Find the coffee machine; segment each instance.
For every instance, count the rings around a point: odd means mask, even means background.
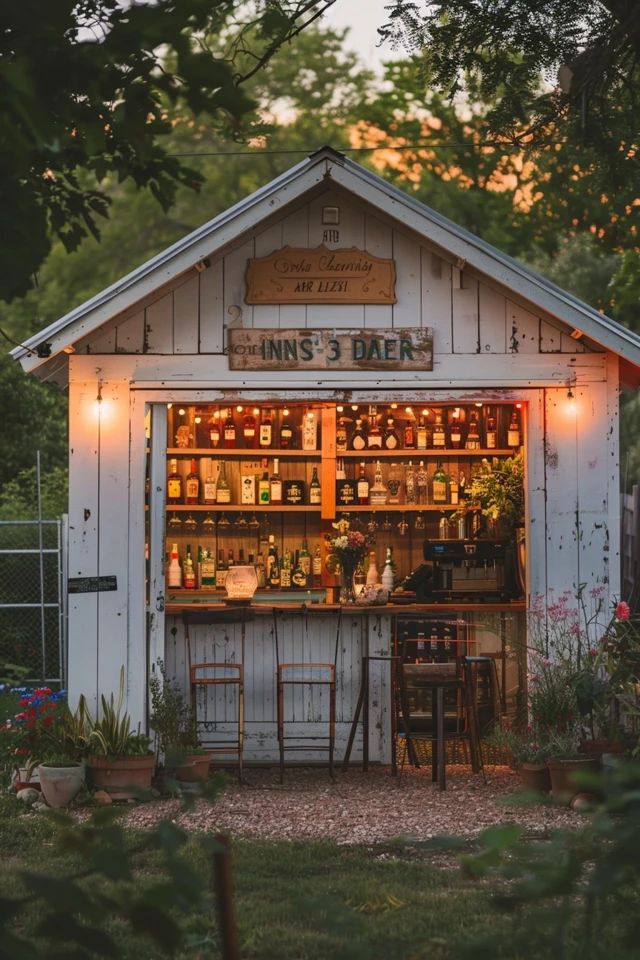
[[[434,599],[458,600],[494,600],[509,599],[513,592],[508,586],[508,579],[505,575],[506,544],[504,540],[428,539],[424,541],[423,553],[425,561],[431,562],[433,569],[432,592]]]

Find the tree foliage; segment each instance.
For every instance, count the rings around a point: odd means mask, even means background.
[[[24,0],[17,4],[3,4],[0,21],[0,297],[9,300],[24,293],[50,249],[52,235],[71,251],[88,235],[98,236],[100,219],[107,215],[110,201],[104,184],[130,180],[138,187],[147,187],[165,210],[172,204],[179,183],[198,189],[202,177],[166,150],[160,139],[172,129],[168,111],[184,105],[195,115],[206,113],[209,123],[230,136],[253,103],[242,86],[276,51],[328,7],[334,0],[259,0],[240,5],[232,0],[158,0],[152,3],[122,3],[117,0],[50,0],[44,16],[40,0]]]

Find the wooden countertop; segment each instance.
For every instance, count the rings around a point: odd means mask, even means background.
[[[386,615],[403,615],[479,612],[491,613],[522,612],[526,610],[525,600],[494,602],[468,602],[452,601],[433,603],[410,603],[378,605],[353,604],[343,605],[332,603],[310,603],[300,602],[278,603],[274,596],[274,602],[251,604],[256,615],[262,614],[270,615],[274,609],[281,611],[320,613],[333,612],[341,609],[349,615],[359,614]],[[189,602],[171,601],[166,604],[164,612],[168,615],[181,615],[183,611],[216,611],[239,606],[238,602],[230,604],[220,600],[203,600]]]

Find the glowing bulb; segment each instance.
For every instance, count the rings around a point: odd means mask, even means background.
[[[214,419],[219,419],[220,415],[220,411],[216,410],[213,415]]]
[[[428,408],[424,408],[421,412],[423,416],[428,416],[429,414],[429,410]]]
[[[183,408],[179,408],[178,412],[180,416],[184,416],[185,414],[185,409]]]
[[[482,407],[482,402],[475,402],[475,404],[474,405],[479,408]]]
[[[397,409],[398,404],[396,403],[391,403],[390,406],[391,409]]]
[[[243,407],[242,405],[238,405],[236,408],[236,410],[238,413],[242,413],[244,408]]]
[[[336,411],[340,413],[342,413],[344,410],[344,406],[340,405],[339,404],[336,408]]]
[[[522,405],[522,403],[516,403],[515,405],[517,409],[521,409]]]
[[[252,413],[254,416],[258,416],[260,412],[259,408],[255,407],[254,407],[252,411]]]
[[[200,416],[196,416],[194,419],[195,424],[197,424],[201,423],[201,418]]]
[[[167,409],[171,409],[173,406],[172,402],[167,404]]]
[[[412,408],[411,406],[407,406],[406,408],[405,406],[405,412],[409,414],[413,413],[412,412]]]
[[[352,404],[351,407],[352,411],[357,411],[359,408],[360,407],[356,404]]]
[[[461,412],[459,407],[456,407],[453,412],[453,416],[456,420],[460,418],[460,414]]]
[[[283,411],[283,416],[288,417],[290,412],[288,408],[284,408]]]

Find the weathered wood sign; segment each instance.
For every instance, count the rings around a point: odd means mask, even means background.
[[[433,337],[431,328],[371,329],[344,330],[326,329],[261,329],[229,328],[227,350],[230,369],[288,370],[293,369],[324,370],[332,369],[417,370],[433,370]]]
[[[395,289],[395,265],[393,260],[375,257],[358,248],[332,249],[322,246],[312,249],[287,247],[265,256],[248,260],[245,301],[249,304],[344,304],[354,303],[377,304],[392,304],[396,302]]]

